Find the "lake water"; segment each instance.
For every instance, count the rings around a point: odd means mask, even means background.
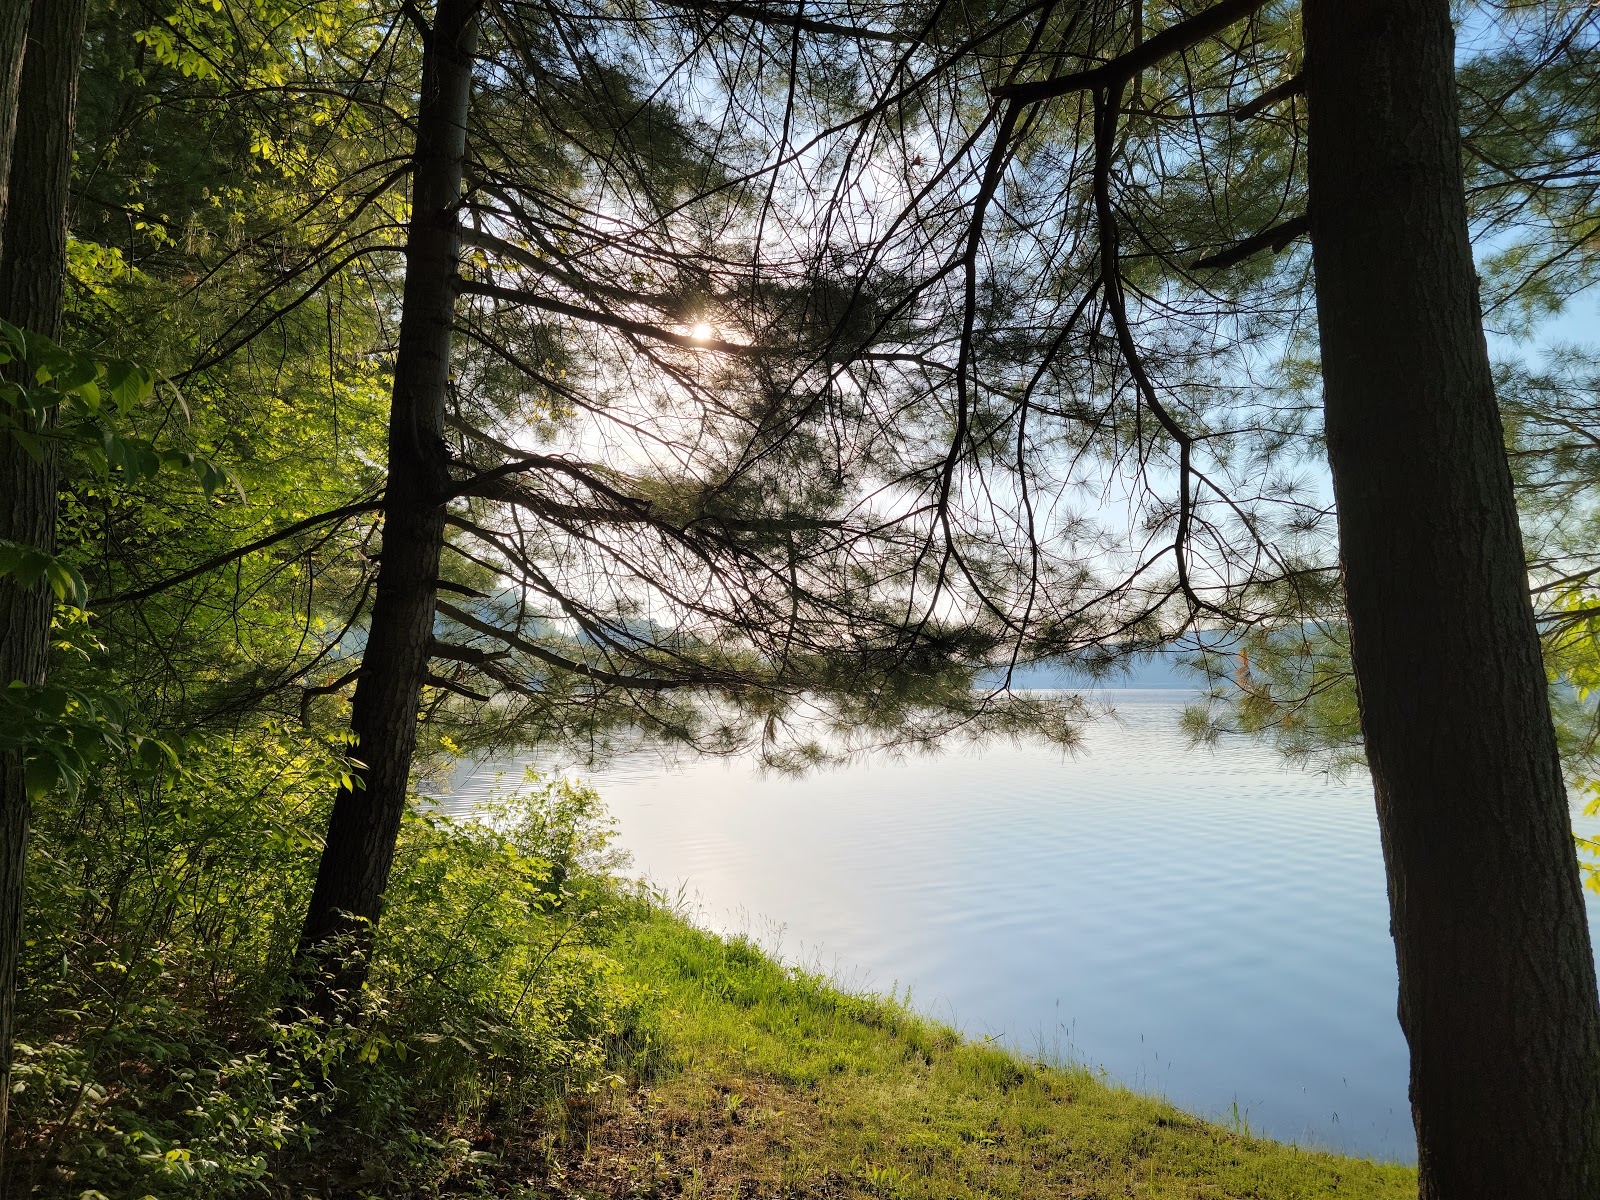
[[[639,871],[670,891],[683,887],[706,925],[751,936],[790,960],[829,971],[850,987],[910,990],[913,1005],[975,1036],[997,1037],[1024,1051],[1085,1063],[1134,1088],[1162,1095],[1181,1108],[1283,1140],[1376,1158],[1415,1161],[1406,1093],[1406,1048],[1395,1018],[1397,984],[1370,780],[1358,772],[1341,781],[1286,768],[1271,748],[1251,743],[1194,749],[1176,726],[1186,693],[1150,690],[1109,693],[1118,717],[1091,726],[1084,749],[1072,758],[1038,745],[860,764],[799,779],[763,777],[746,762],[630,763],[593,775]],[[466,811],[502,777],[517,781],[525,760],[507,758],[459,772],[445,804]]]

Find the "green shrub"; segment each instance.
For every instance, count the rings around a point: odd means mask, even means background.
[[[431,1192],[445,1179],[487,1168],[490,1155],[459,1133],[521,1119],[566,1091],[598,1086],[619,1061],[650,1054],[654,1043],[638,983],[628,984],[601,946],[609,929],[644,904],[615,878],[610,824],[592,790],[533,777],[474,821],[453,820],[420,803],[407,818],[358,1024],[280,1020],[279,1008],[329,801],[346,767],[338,752],[295,730],[271,727],[187,747],[185,776],[167,788],[107,769],[76,799],[41,802],[32,862],[12,1156],[29,1186],[48,1196],[200,1197],[333,1191],[397,1195]]]

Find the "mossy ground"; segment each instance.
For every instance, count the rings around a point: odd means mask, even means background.
[[[658,1022],[640,1056],[651,1064],[638,1082],[622,1081],[569,1100],[543,1132],[547,1188],[586,1197],[927,1197],[1198,1198],[1403,1197],[1417,1194],[1414,1170],[1306,1151],[1244,1136],[1181,1113],[1163,1102],[1106,1085],[1087,1071],[1042,1067],[996,1047],[968,1041],[890,1001],[841,993],[819,977],[786,969],[747,943],[722,941],[662,912],[621,930],[615,950],[626,971],[659,997]]]

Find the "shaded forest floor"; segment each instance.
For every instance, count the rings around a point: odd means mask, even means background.
[[[652,990],[660,1005],[652,1068],[644,1080],[615,1078],[552,1109],[549,1122],[520,1145],[502,1146],[503,1168],[522,1161],[535,1168],[527,1194],[596,1197],[1072,1197],[1270,1198],[1415,1196],[1413,1170],[1322,1154],[1242,1136],[1188,1116],[1159,1101],[1105,1085],[1088,1072],[1041,1067],[995,1047],[969,1041],[886,1000],[843,994],[821,978],[781,967],[747,943],[723,941],[658,913],[620,929],[615,952],[627,971]]]

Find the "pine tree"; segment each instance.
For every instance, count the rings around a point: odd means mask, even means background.
[[[970,540],[1012,546],[1017,575],[981,578],[987,603],[1016,616],[1018,650],[1104,662],[1109,628],[1124,639],[1185,636],[1210,658],[1241,641],[1307,660],[1348,638],[1388,864],[1424,1195],[1586,1195],[1595,1188],[1596,1004],[1589,942],[1468,238],[1474,221],[1500,243],[1486,273],[1493,309],[1525,319],[1593,279],[1592,95],[1593,19],[1577,5],[1509,10],[1461,71],[1476,91],[1462,114],[1447,4],[1333,5],[1293,5],[1227,0],[1186,10],[1108,3],[1011,13],[903,56],[877,54],[864,116],[880,201],[851,231],[863,259],[921,263],[892,302],[925,336],[882,328],[878,343],[929,364],[895,379],[901,413],[924,413],[923,496]],[[1325,446],[1338,504],[1336,510],[1294,477]],[[816,152],[836,196],[865,188],[865,173]],[[1241,705],[1251,717],[1250,667],[1239,661]],[[1130,509],[1077,501],[1086,490]]]

